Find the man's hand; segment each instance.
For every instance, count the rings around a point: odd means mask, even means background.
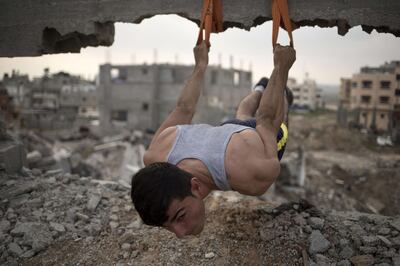
[[[204,68],[205,69],[207,67],[208,63],[208,48],[204,40],[203,42],[195,47],[194,47],[193,51],[195,60],[195,63],[196,67]]]
[[[282,46],[278,44],[277,45],[274,50],[274,66],[277,67],[282,67],[286,70],[289,70],[295,61],[296,59],[296,52],[292,47],[288,46]]]

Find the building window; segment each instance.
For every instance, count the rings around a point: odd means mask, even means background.
[[[390,89],[391,82],[389,81],[382,81],[380,82],[381,88],[382,89]]]
[[[367,113],[362,113],[362,116],[365,118],[367,115]]]
[[[352,82],[352,87],[355,88],[358,86],[357,82]]]
[[[143,111],[147,111],[149,108],[149,104],[147,103],[143,103],[142,105],[142,109]]]
[[[385,118],[385,114],[383,113],[380,114],[381,119],[384,119]]]
[[[252,77],[252,73],[250,72],[249,71],[246,75],[247,81],[251,81]]]
[[[399,81],[400,81],[400,74],[397,74],[396,76],[396,80]]]
[[[396,89],[395,91],[395,95],[398,96],[400,96],[400,89]]]
[[[380,103],[383,104],[388,104],[389,102],[389,97],[387,96],[381,96],[380,99]]]
[[[371,96],[366,95],[362,95],[361,98],[361,103],[368,103],[366,104],[370,103],[371,100]]]
[[[143,75],[147,75],[148,73],[148,69],[146,68],[142,68],[141,70]]]
[[[127,120],[128,114],[126,110],[115,110],[111,112],[111,119],[115,121],[121,121],[126,122]]]
[[[362,82],[362,88],[364,88],[368,89],[372,88],[372,81],[365,80],[363,81]]]

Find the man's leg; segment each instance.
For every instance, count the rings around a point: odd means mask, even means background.
[[[264,77],[260,79],[260,80],[255,86],[252,92],[243,99],[239,104],[238,109],[236,113],[236,118],[242,120],[247,120],[255,117],[255,114],[259,106],[260,101],[262,96],[262,93],[266,87],[268,83],[268,79]]]

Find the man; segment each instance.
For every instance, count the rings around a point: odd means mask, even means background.
[[[285,90],[289,70],[295,60],[295,50],[290,47],[277,46],[274,50],[274,68],[267,85],[264,91],[265,79],[239,104],[236,117],[237,119],[217,127],[203,124],[190,125],[195,112],[205,71],[208,64],[208,49],[204,43],[194,48],[195,66],[192,74],[180,95],[175,108],[156,132],[152,141],[144,156],[145,168],[141,169],[132,179],[131,197],[136,209],[144,222],[149,225],[161,226],[181,237],[199,234],[203,229],[205,218],[205,210],[203,200],[212,190],[233,190],[246,195],[262,195],[273,183],[279,174],[280,168],[278,149],[282,150],[287,134],[287,128],[282,124],[287,110]],[[277,144],[278,132],[284,140]],[[257,112],[256,119],[251,120]]]

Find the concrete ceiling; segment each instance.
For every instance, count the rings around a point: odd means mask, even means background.
[[[89,46],[111,46],[114,40],[114,22],[140,23],[143,19],[162,14],[177,14],[198,23],[203,0],[198,0],[55,0],[0,0],[0,57],[37,56],[44,54],[67,53],[79,53],[81,48]],[[400,36],[400,0],[288,0],[291,20],[299,27],[306,26],[337,27],[339,35],[345,35],[351,27],[361,25],[364,31],[369,33],[374,29],[380,32],[390,33],[398,37]],[[248,30],[271,19],[271,0],[222,0],[224,8],[224,27],[238,27]]]

